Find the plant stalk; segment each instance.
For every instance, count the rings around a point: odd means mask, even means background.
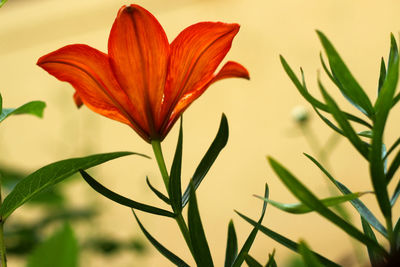
[[[169,177],[165,162],[162,151],[160,141],[158,140],[152,140],[151,144],[153,148],[154,154],[164,182],[169,197],[170,197],[169,182]],[[188,247],[193,257],[194,257],[193,249],[192,247],[191,240],[188,228],[184,219],[182,215],[182,211],[178,212],[174,211],[176,215],[175,219],[183,236]]]

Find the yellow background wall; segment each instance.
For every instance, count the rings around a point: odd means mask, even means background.
[[[216,265],[221,266],[224,258],[227,224],[232,217],[238,232],[239,244],[243,243],[252,228],[234,213],[235,209],[257,219],[262,203],[251,194],[262,194],[265,182],[270,185],[272,199],[284,202],[295,201],[268,166],[265,156],[272,155],[290,169],[321,197],[329,195],[320,172],[301,154],[311,151],[291,120],[290,113],[294,105],[303,104],[310,108],[296,91],[280,65],[279,54],[283,54],[296,72],[301,65],[304,69],[310,90],[317,95],[316,78],[317,70],[322,70],[319,61],[320,44],[314,29],[322,30],[335,45],[358,80],[372,98],[376,94],[380,57],[388,54],[390,31],[397,37],[400,26],[400,1],[344,0],[278,0],[149,0],[135,2],[152,12],[164,27],[170,41],[184,28],[199,21],[219,21],[240,23],[241,28],[226,59],[240,62],[250,70],[251,81],[236,79],[225,80],[215,84],[186,111],[184,122],[184,184],[193,172],[216,133],[221,113],[226,113],[230,127],[230,137],[227,148],[223,151],[198,191],[199,204],[205,228]],[[61,83],[34,64],[39,57],[65,45],[75,43],[87,44],[106,52],[109,31],[118,10],[127,1],[83,0],[9,0],[0,11],[0,87],[5,107],[14,107],[31,100],[44,100],[47,104],[44,120],[23,116],[10,119],[0,126],[0,163],[30,171],[56,160],[95,153],[128,150],[152,155],[151,147],[126,126],[102,117],[84,108],[77,110],[72,101],[73,89],[67,83]],[[313,249],[335,260],[341,260],[353,253],[350,241],[340,230],[315,214],[302,216],[288,215],[269,206],[264,224],[295,240],[306,239]],[[146,174],[159,189],[163,186],[155,161],[132,156],[104,164],[93,171],[94,176],[111,189],[136,200],[160,205],[144,184]],[[68,186],[73,205],[94,203],[108,209],[90,229],[77,225],[76,230],[81,237],[89,232],[123,237],[141,235],[129,209],[116,205],[96,194],[80,179]],[[334,151],[330,161],[336,177],[354,191],[371,190],[366,164],[343,139]],[[152,234],[178,254],[192,263],[176,226],[167,219],[141,214],[143,221]],[[147,258],[141,258],[127,252],[111,258],[94,257],[87,254],[82,254],[82,266],[169,266],[163,257],[152,249]],[[260,233],[250,253],[264,263],[275,246],[278,263],[283,263],[289,251]],[[167,164],[170,166],[177,135],[177,126],[163,142]],[[330,130],[313,115],[312,126],[321,143],[327,140]],[[393,142],[399,130],[397,114],[392,114],[387,142]],[[17,221],[35,216],[22,207],[14,216]],[[323,80],[334,96],[342,97],[323,75]],[[20,259],[10,258],[10,266],[23,266]],[[373,195],[363,197],[377,211]],[[342,101],[341,105],[351,111],[355,110]]]

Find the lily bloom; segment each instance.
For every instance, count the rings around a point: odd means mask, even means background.
[[[37,64],[59,80],[69,82],[76,90],[74,97],[75,103],[79,106],[83,104],[95,112],[128,125],[133,129],[147,142],[154,140],[162,141],[179,117],[191,103],[201,95],[213,82],[230,77],[240,77],[249,79],[249,73],[244,67],[235,62],[228,62],[216,73],[218,67],[230,48],[234,37],[239,30],[239,25],[219,22],[201,22],[190,26],[182,31],[170,45],[162,27],[154,16],[145,9],[137,5],[121,6],[111,30],[108,42],[108,55],[87,45],[79,44],[69,45],[43,56],[38,60]]]

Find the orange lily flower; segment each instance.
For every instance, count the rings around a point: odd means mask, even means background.
[[[214,73],[230,48],[233,39],[239,30],[239,25],[219,22],[201,22],[190,26],[181,32],[170,45],[166,35],[156,18],[148,11],[138,5],[122,6],[119,11],[111,30],[108,43],[108,54],[83,44],[69,45],[43,56],[38,60],[37,64],[59,80],[69,82],[76,90],[74,97],[75,103],[79,106],[84,104],[95,112],[128,125],[132,128],[145,140],[150,143],[153,139],[162,141],[176,121],[188,106],[196,99],[213,83],[218,80],[231,77],[249,78],[249,73],[244,67],[235,62],[227,62],[218,73]]]

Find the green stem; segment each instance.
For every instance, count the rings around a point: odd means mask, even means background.
[[[6,250],[4,239],[4,233],[3,229],[4,223],[3,219],[0,216],[0,263],[1,263],[0,267],[7,267]],[[1,183],[1,173],[0,175],[0,208],[2,204]]]
[[[153,148],[154,154],[160,170],[169,198],[170,197],[169,182],[169,177],[165,162],[162,151],[160,141],[158,140],[152,140],[151,144]],[[189,232],[188,228],[180,210],[177,214],[175,210],[174,211],[176,215],[175,219],[178,225],[187,245],[193,257],[193,255],[194,255]]]

